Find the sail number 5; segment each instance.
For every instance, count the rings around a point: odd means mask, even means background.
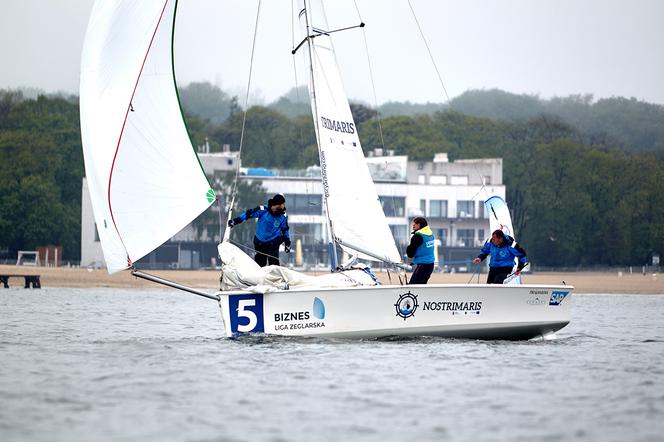
[[[229,308],[231,332],[235,333],[264,332],[263,309],[263,294],[251,294],[249,295],[233,295],[229,296]]]
[[[238,303],[238,307],[237,314],[238,318],[244,317],[248,318],[248,325],[240,325],[238,322],[237,331],[240,332],[249,332],[253,331],[256,326],[258,321],[257,316],[249,307],[255,307],[255,300],[240,300]]]

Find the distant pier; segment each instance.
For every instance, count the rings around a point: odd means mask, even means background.
[[[2,283],[5,288],[9,288],[9,278],[24,278],[24,288],[29,288],[31,287],[37,289],[41,288],[40,275],[36,275],[32,274],[31,275],[25,274],[0,274],[0,283]]]

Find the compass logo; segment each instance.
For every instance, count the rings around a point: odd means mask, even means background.
[[[412,294],[409,290],[407,293],[400,295],[396,303],[394,304],[396,312],[396,315],[401,317],[405,320],[408,318],[413,316],[418,306],[417,295]]]

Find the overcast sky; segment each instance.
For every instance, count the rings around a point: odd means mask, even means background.
[[[664,0],[469,0],[459,1],[411,0],[448,92],[452,98],[469,89],[498,88],[515,93],[538,94],[543,98],[591,93],[597,98],[616,96],[631,97],[664,105]],[[35,87],[46,90],[77,93],[81,49],[92,0],[0,0],[2,7],[0,18],[0,88]],[[193,81],[209,81],[243,97],[246,85],[257,0],[179,0],[176,34],[176,73],[181,86]],[[378,104],[386,101],[443,102],[445,96],[406,0],[356,0],[365,28]],[[286,0],[264,0],[262,5],[251,94],[268,102],[280,96],[296,84],[291,49],[291,2]],[[335,47],[349,97],[374,104],[364,41],[361,29],[336,34]],[[331,28],[353,25],[360,21],[353,0],[334,0],[326,7]],[[307,80],[301,71],[296,82],[301,85]]]

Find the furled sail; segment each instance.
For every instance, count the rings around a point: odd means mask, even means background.
[[[304,50],[311,64],[310,91],[314,121],[318,141],[322,181],[328,216],[335,239],[347,252],[367,251],[385,261],[397,263],[401,260],[367,166],[337,65],[331,37],[319,28],[320,24],[326,25],[321,3],[308,10],[310,15],[303,13],[299,16],[305,30],[307,19],[309,29],[316,37],[310,40],[309,51]],[[373,259],[365,254],[359,254],[362,258]]]
[[[172,45],[176,7],[176,0],[96,0],[86,32],[81,64],[80,95],[81,129],[87,179],[98,232],[109,273],[124,269],[159,246],[188,224],[214,201],[215,197],[189,138],[180,108],[174,76]]]

